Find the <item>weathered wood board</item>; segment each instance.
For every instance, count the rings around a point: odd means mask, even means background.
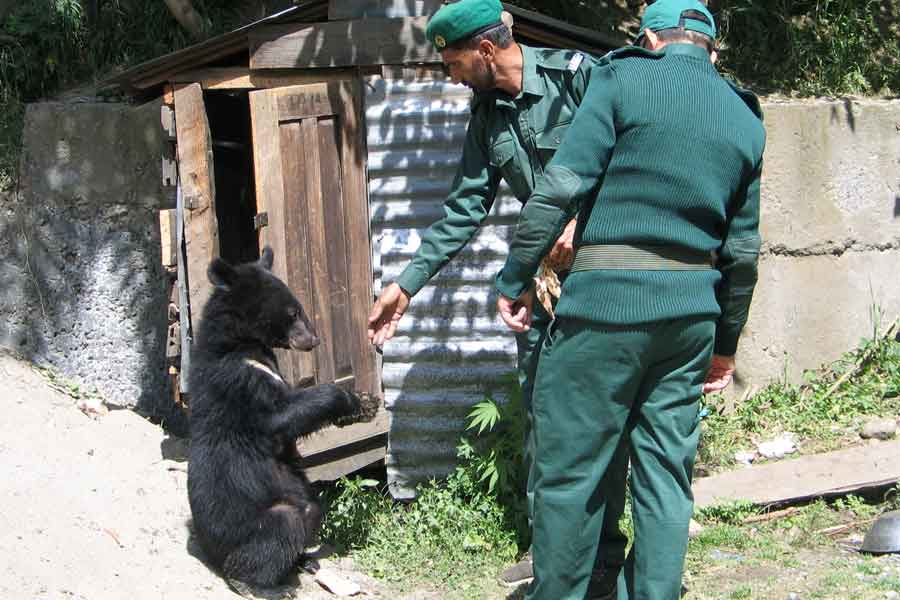
[[[700,508],[736,500],[746,500],[762,505],[775,505],[849,493],[891,484],[900,481],[900,440],[859,446],[847,449],[757,465],[695,480],[693,487],[696,508]]]

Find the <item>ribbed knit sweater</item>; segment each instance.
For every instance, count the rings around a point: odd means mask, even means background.
[[[690,44],[670,44],[657,53],[631,47],[612,54],[606,63],[595,68],[585,98],[560,147],[521,214],[507,261],[496,282],[501,294],[514,299],[528,288],[540,261],[575,210],[579,213],[575,245],[618,244],[667,247],[700,253],[716,253],[716,268],[700,271],[609,269],[573,272],[565,282],[556,314],[604,324],[631,325],[695,316],[718,318],[715,353],[733,355],[747,316],[756,280],[760,239],[758,231],[760,178],[765,134],[755,97],[732,86],[718,74],[704,49]]]

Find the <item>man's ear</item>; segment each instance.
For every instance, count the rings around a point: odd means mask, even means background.
[[[259,262],[260,266],[261,266],[267,270],[271,271],[274,260],[274,254],[270,246],[266,245],[263,250]]]
[[[485,58],[494,59],[496,52],[496,48],[494,44],[488,40],[484,39],[479,42],[478,49]]]
[[[207,275],[209,280],[214,286],[223,290],[229,290],[235,283],[237,279],[237,274],[234,268],[221,258],[216,258],[210,264],[207,271]]]
[[[710,54],[710,60],[712,64],[715,64],[717,60],[718,56],[718,54],[717,50],[713,50]]]

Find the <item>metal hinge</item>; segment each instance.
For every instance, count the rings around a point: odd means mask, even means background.
[[[256,230],[260,230],[263,226],[264,227],[268,225],[268,216],[267,212],[262,212],[255,215],[253,221],[254,219],[254,226]]]

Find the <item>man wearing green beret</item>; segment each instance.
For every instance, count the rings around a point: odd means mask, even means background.
[[[527,600],[584,599],[591,571],[590,560],[607,506],[607,490],[600,482],[618,467],[613,458],[622,440],[629,442],[634,541],[619,579],[618,600],[678,600],[693,504],[691,478],[699,434],[700,394],[725,388],[732,378],[739,335],[746,321],[757,277],[760,182],[765,135],[758,99],[724,80],[714,68],[715,23],[707,8],[697,0],[659,0],[645,9],[638,45],[613,52],[603,64],[594,68],[583,102],[563,142],[522,210],[506,263],[497,278],[499,313],[513,331],[526,331],[532,299],[532,277],[544,253],[577,209],[576,256],[539,357],[533,399],[535,454],[532,475],[534,482],[534,580]]]
[[[412,297],[475,235],[494,203],[501,178],[522,203],[528,199],[564,135],[582,99],[596,61],[592,57],[575,51],[531,48],[514,42],[509,27],[502,22],[502,6],[498,0],[459,0],[442,6],[430,19],[425,34],[439,52],[453,82],[465,84],[473,90],[472,111],[460,165],[445,204],[445,215],[428,229],[415,256],[396,281],[386,285],[369,316],[369,339],[379,347],[392,337]],[[616,457],[617,468],[608,482],[610,505],[599,539],[591,595],[597,599],[612,597],[627,540],[618,527],[618,520],[624,509],[626,457],[624,445]],[[544,308],[537,308],[531,329],[516,334],[519,378],[528,419],[538,349],[550,319]],[[567,270],[571,257],[574,212],[568,218],[569,225],[546,254],[558,270]],[[530,559],[510,568],[502,578],[509,584],[532,577]],[[525,453],[527,462],[533,460],[529,433]],[[530,483],[527,502],[531,513]]]

